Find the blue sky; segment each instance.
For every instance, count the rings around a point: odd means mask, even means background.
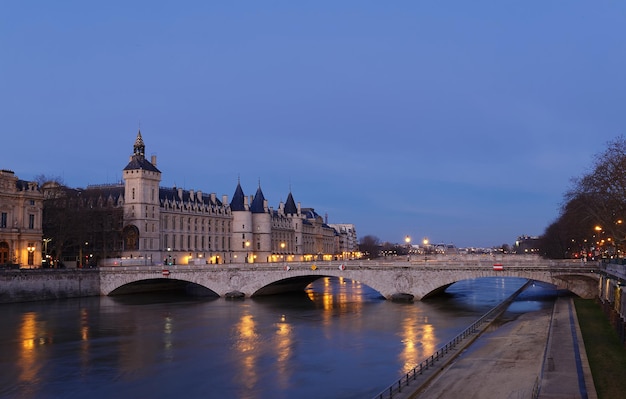
[[[402,242],[405,236],[465,246],[491,246],[514,242],[519,235],[540,235],[555,218],[571,179],[589,170],[595,155],[605,150],[607,142],[626,132],[626,3],[618,1],[181,1],[0,1],[0,128],[2,140],[0,168],[11,169],[23,180],[42,174],[61,177],[70,187],[119,182],[140,126],[148,154],[157,154],[163,186],[177,186],[232,197],[239,177],[246,195],[254,194],[259,183],[274,208],[292,192],[296,201],[325,215],[331,223],[355,223],[359,236],[374,235],[385,241]]]

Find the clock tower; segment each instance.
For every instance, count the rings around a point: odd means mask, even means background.
[[[123,170],[123,176],[125,188],[124,200],[123,257],[144,258],[147,264],[151,264],[153,260],[158,263],[160,259],[160,222],[159,186],[161,179],[161,173],[156,166],[156,156],[152,156],[149,162],[145,157],[145,147],[140,130],[138,132],[129,162]]]

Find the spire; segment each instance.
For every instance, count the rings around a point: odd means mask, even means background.
[[[297,214],[298,210],[294,200],[291,192],[290,191],[286,201],[284,209],[285,214]]]
[[[240,184],[239,179],[238,180],[238,184],[230,204],[230,207],[232,211],[246,211],[245,207],[244,200],[245,195],[244,194]]]
[[[142,138],[140,130],[138,130],[138,132],[136,140],[134,144],[134,155],[136,156],[140,156],[144,157],[145,155],[145,145]]]
[[[250,209],[252,213],[264,213],[265,211],[265,199],[259,183],[259,186],[257,190],[251,205]]]
[[[128,165],[123,170],[146,170],[160,173],[156,166],[156,157],[153,156],[152,162],[145,159],[145,145],[142,138],[140,130],[139,130],[133,147],[134,149],[133,154],[130,158]]]

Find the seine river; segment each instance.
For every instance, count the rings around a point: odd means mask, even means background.
[[[349,280],[325,278],[312,283],[303,294],[242,300],[198,299],[178,296],[150,295],[77,299],[0,305],[0,398],[243,398],[247,399],[284,398],[372,398],[486,312],[521,286],[526,280],[505,278],[489,278],[463,281],[450,286],[444,295],[430,300],[407,303],[386,301],[370,288]],[[555,291],[544,285],[536,284],[524,292],[505,314],[508,318],[552,304]]]

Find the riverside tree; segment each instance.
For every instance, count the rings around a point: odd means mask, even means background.
[[[541,250],[544,256],[552,258],[572,257],[590,251],[597,252],[601,251],[609,255],[616,255],[626,239],[625,221],[626,215],[626,139],[622,135],[614,140],[608,143],[605,151],[597,156],[590,172],[572,180],[572,187],[564,196],[564,201],[559,218],[546,229],[541,241]]]

